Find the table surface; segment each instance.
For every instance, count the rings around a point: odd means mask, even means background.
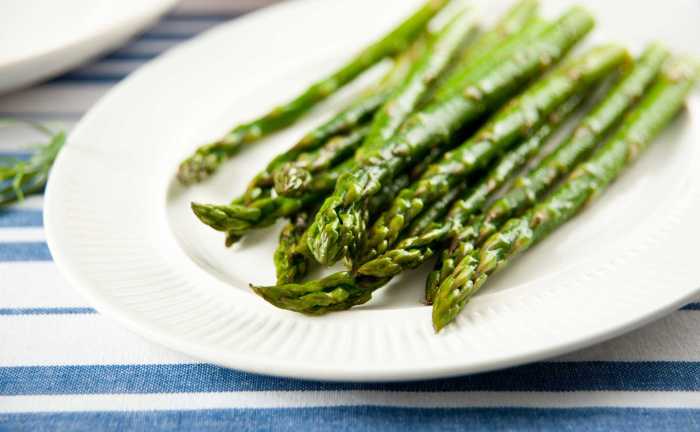
[[[546,430],[687,430],[700,428],[700,303],[691,304],[664,319],[628,335],[564,357],[504,371],[446,380],[393,384],[333,384],[266,377],[204,364],[141,339],[95,312],[60,275],[48,251],[42,226],[42,196],[33,197],[14,207],[0,211],[0,430],[202,430],[206,431],[263,429],[292,430],[397,430],[413,427],[429,430],[481,429]],[[89,65],[35,87],[0,97],[0,117],[9,116],[60,125],[69,130],[102,95],[129,73],[161,53],[203,31],[272,1],[189,0],[185,1],[152,28],[122,48]],[[35,138],[29,131],[0,130],[0,153],[16,153]]]

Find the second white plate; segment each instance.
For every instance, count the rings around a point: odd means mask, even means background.
[[[243,120],[288,97],[344,60],[344,56],[378,35],[419,3],[415,1],[345,1],[307,0],[284,4],[226,25],[195,40],[144,67],[111,92],[80,122],[55,166],[47,192],[46,231],[53,256],[65,276],[103,312],[150,339],[212,363],[261,373],[330,380],[401,380],[438,377],[483,371],[519,364],[570,351],[625,332],[672,311],[699,294],[700,272],[694,254],[700,216],[700,99],[693,95],[688,111],[598,203],[519,260],[473,300],[454,326],[435,336],[430,325],[430,309],[419,304],[424,278],[421,272],[405,274],[364,307],[315,319],[276,309],[249,292],[248,283],[265,284],[275,280],[271,258],[278,230],[270,229],[251,235],[233,250],[224,249],[221,235],[200,224],[189,211],[189,201],[225,202],[242,190],[248,178],[319,119],[316,115],[242,153],[209,182],[183,191],[171,181],[177,164],[194,146],[218,135],[238,120]],[[675,49],[698,52],[700,5],[684,0],[635,4],[635,20],[629,20],[626,2],[584,1],[600,19],[592,40],[621,41],[637,51],[650,39],[649,22],[662,31],[656,36]],[[547,16],[561,11],[570,1],[545,1]],[[324,105],[324,113],[352,94],[352,89]],[[501,11],[483,0],[484,9],[491,17]]]

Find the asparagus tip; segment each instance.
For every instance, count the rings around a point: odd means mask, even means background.
[[[279,194],[285,196],[299,196],[310,182],[311,180],[311,175],[307,170],[291,165],[292,166],[287,166],[275,172],[274,179],[275,190]]]
[[[225,205],[203,204],[192,202],[191,209],[201,222],[216,230],[225,232],[237,230],[240,231],[250,226],[252,221],[259,217],[260,213],[260,209],[238,205]],[[226,243],[235,242],[239,237],[239,233],[230,233]]]
[[[215,155],[210,154],[206,155],[198,152],[185,160],[179,165],[177,173],[177,178],[180,183],[186,186],[194,184],[202,181],[209,177],[216,169],[220,163]]]

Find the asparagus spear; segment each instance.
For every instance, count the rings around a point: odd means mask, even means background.
[[[607,133],[635,100],[639,98],[657,74],[668,54],[664,49],[657,45],[648,47],[632,69],[626,75],[609,93],[581,122],[577,128],[534,170],[517,180],[512,188],[506,194],[487,209],[484,216],[472,221],[464,233],[454,235],[451,246],[442,252],[441,256],[426,282],[426,301],[430,305],[441,282],[454,271],[456,265],[463,259],[467,252],[480,245],[491,234],[498,230],[508,219],[534,204],[548,188],[568,173],[581,159],[590,152],[603,135]],[[468,245],[466,239],[474,236],[475,231],[474,245]]]
[[[380,257],[366,263],[357,270],[354,276],[346,272],[340,272],[318,281],[314,281],[303,284],[294,284],[289,291],[284,294],[286,286],[280,285],[273,287],[257,287],[257,292],[276,306],[303,313],[321,314],[337,310],[344,310],[363,303],[370,300],[372,292],[388,283],[392,278],[405,270],[417,267],[431,257],[443,242],[461,222],[478,210],[489,197],[515,172],[542,149],[547,139],[553,132],[575,109],[581,101],[582,96],[578,95],[557,109],[557,113],[550,115],[550,122],[531,137],[505,156],[475,188],[460,203],[454,205],[447,220],[439,224],[442,210],[433,212],[435,219],[425,221],[425,231],[401,241],[397,247]],[[323,300],[323,304],[315,303],[319,295]],[[310,292],[315,295],[307,297]],[[330,301],[333,297],[337,302]]]
[[[361,162],[364,155],[379,147],[385,141],[391,137],[425,96],[431,86],[459,50],[467,36],[475,30],[475,23],[470,13],[463,9],[455,15],[452,19],[435,37],[429,48],[414,66],[405,82],[400,85],[375,115],[368,136],[355,157]],[[289,168],[277,176],[275,185],[278,193],[288,196],[293,196],[299,193],[304,184],[310,180],[310,172],[297,166]]]
[[[326,199],[310,228],[309,248],[318,262],[328,265],[353,252],[362,240],[369,216],[366,211],[367,200],[400,172],[422,157],[431,148],[442,145],[459,129],[512,95],[518,88],[544,68],[561,57],[593,27],[593,20],[587,12],[579,8],[572,8],[553,24],[538,38],[516,55],[504,56],[495,68],[474,79],[461,91],[444,101],[431,104],[409,118],[398,133],[359,167],[343,176],[338,182],[334,193]]]
[[[536,14],[539,5],[537,0],[521,0],[512,7],[506,13],[496,24],[493,29],[480,36],[473,45],[468,48],[457,64],[441,84],[433,97],[437,100],[444,100],[462,87],[474,73],[474,66],[478,64],[480,69],[490,69],[495,65],[493,61],[489,62],[488,58],[495,58],[489,55],[494,50],[501,52],[513,52],[520,47],[523,42],[540,33],[546,26],[544,22],[536,18]]]
[[[480,239],[488,238],[501,224],[517,214],[523,209],[534,204],[548,188],[565,176],[575,165],[588,155],[600,138],[608,132],[619,120],[630,105],[639,99],[658,73],[668,55],[667,51],[659,45],[651,45],[645,51],[630,71],[610,92],[607,97],[590,112],[566,141],[540,164],[538,168],[526,176],[517,180],[516,186],[503,197],[494,203],[486,213],[484,222],[481,227]]]
[[[222,205],[193,203],[191,205],[193,211],[200,221],[216,230],[226,232],[235,238],[243,235],[252,230],[266,227],[275,223],[279,218],[292,216],[304,208],[319,201],[332,190],[338,178],[355,164],[351,159],[331,169],[320,175],[314,177],[308,186],[308,192],[298,197],[287,197],[281,196],[260,198],[247,205],[237,204]]]
[[[359,284],[350,272],[339,272],[324,278],[300,284],[288,284],[280,286],[259,287],[251,285],[252,290],[270,303],[280,308],[311,315],[322,315],[329,312],[346,310],[356,304],[366,303],[371,297],[373,286],[369,285]]]
[[[290,223],[284,228],[280,238],[280,244],[276,251],[275,259],[277,272],[277,285],[281,285],[298,282],[305,275],[315,262],[308,251],[307,244],[309,216],[315,214],[315,212],[302,212],[303,219],[297,218],[296,224]],[[373,196],[370,202],[370,214],[378,214],[384,210],[398,192],[409,185],[414,178],[419,176],[431,163],[440,157],[441,153],[433,152],[422,164],[415,166],[411,174],[406,173],[398,177],[378,194]],[[296,244],[292,244],[292,236],[296,236]],[[300,231],[302,221],[304,225],[304,232]]]
[[[471,182],[470,179],[459,183],[436,201],[417,218],[405,232],[407,237],[412,237],[419,236],[432,228],[435,221],[442,220],[458,199],[467,189]]]
[[[628,116],[612,138],[596,151],[589,160],[578,165],[568,178],[549,197],[519,218],[512,219],[498,232],[489,237],[480,249],[474,250],[461,261],[453,274],[440,285],[433,307],[433,324],[437,332],[455,319],[469,300],[483,285],[490,275],[509,264],[512,259],[546,237],[550,233],[571,219],[590,201],[599,195],[620,175],[624,168],[638,156],[681,109],[685,98],[691,90],[700,70],[691,60],[675,59],[665,67],[660,78],[637,106]]]
[[[299,282],[308,272],[315,263],[308,250],[306,238],[310,221],[317,210],[299,212],[293,222],[288,223],[281,232],[279,245],[275,252],[274,259],[277,276],[277,286]],[[370,206],[371,213],[380,212],[391,200],[397,191],[410,184],[410,178],[407,174],[396,179],[395,184],[373,197]]]
[[[369,127],[365,126],[354,130],[346,135],[337,136],[331,139],[322,147],[315,151],[300,155],[294,162],[286,163],[273,172],[275,191],[280,195],[290,197],[297,197],[303,195],[312,180],[312,175],[326,170],[353,155],[363,142],[368,133]]]
[[[235,203],[224,205],[191,203],[192,210],[201,222],[218,231],[227,232],[227,247],[232,245],[244,235],[252,230],[264,228],[273,224],[280,218],[292,216],[304,208],[321,200],[332,190],[337,180],[340,176],[356,167],[357,163],[354,159],[350,159],[312,178],[305,188],[306,192],[297,197],[289,197],[281,196],[260,198],[246,205]],[[393,198],[397,192],[396,188],[408,186],[404,181],[396,181],[370,200],[370,209],[377,211],[385,205],[389,199]],[[434,151],[425,159],[424,168],[441,156],[442,152]],[[416,165],[413,174],[418,176],[422,173]]]
[[[403,230],[425,207],[438,199],[470,173],[486,165],[495,155],[505,150],[514,142],[525,137],[545,121],[548,114],[577,92],[602,78],[624,61],[627,55],[623,48],[611,44],[592,49],[582,56],[573,59],[535,83],[524,93],[495,115],[470,139],[455,150],[450,152],[428,170],[420,181],[400,193],[389,210],[381,216],[370,230],[366,246],[360,256],[366,259],[371,259],[386,252],[396,241]]]
[[[297,248],[310,222],[310,219],[313,215],[313,211],[304,211],[299,213],[285,226],[281,232],[278,246],[274,253],[273,258],[276,270],[277,278],[277,284],[281,285],[295,282],[307,274],[310,264],[311,264],[304,254],[299,252]]]
[[[421,37],[407,50],[397,57],[393,65],[377,85],[371,87],[362,94],[359,98],[333,117],[308,133],[290,149],[273,158],[263,170],[257,174],[249,184],[244,196],[232,202],[237,204],[250,203],[254,200],[270,195],[271,188],[274,184],[274,173],[284,165],[297,159],[308,152],[312,152],[322,146],[334,137],[347,134],[362,124],[371,120],[377,110],[387,101],[398,85],[404,82],[417,59],[421,57],[427,48],[426,38]]]
[[[313,84],[293,100],[276,108],[259,118],[236,127],[218,141],[201,147],[180,165],[177,178],[185,185],[201,181],[213,173],[223,161],[231,157],[244,145],[258,140],[267,135],[291,124],[317,104],[354,79],[360,74],[383,59],[394,55],[404,50],[424,29],[429,21],[447,4],[449,0],[428,0],[422,7],[388,34],[363,50],[347,63],[329,76]]]
[[[530,160],[541,152],[547,141],[557,129],[576,109],[583,99],[583,92],[573,96],[548,116],[548,121],[510,152],[506,153],[481,181],[474,186],[464,198],[456,201],[443,221],[439,223],[444,202],[451,199],[454,190],[460,190],[459,186],[451,190],[424,212],[404,238],[392,249],[360,266],[356,273],[369,277],[391,277],[407,269],[416,268],[430,258],[438,247],[452,237],[460,235],[465,237],[464,224],[482,210],[484,206],[510,178]]]
[[[363,147],[356,156],[357,160],[361,162],[390,139],[428,93],[431,87],[457,54],[470,33],[474,33],[476,26],[472,14],[466,10],[462,10],[455,15],[447,25],[437,34],[427,50],[413,68],[408,78],[379,110],[373,120],[370,132]]]
[[[503,186],[509,178],[529,160],[541,151],[544,144],[555,130],[574,112],[584,99],[584,94],[580,93],[568,100],[553,113],[549,115],[547,122],[528,138],[513,150],[505,154],[478,185],[470,190],[468,197],[455,201],[448,213],[447,220],[456,225],[454,229],[462,226],[468,218],[481,210],[488,200],[492,199],[497,190]],[[443,197],[422,213],[411,225],[407,232],[408,237],[418,236],[426,231],[431,223],[443,215],[443,207],[447,198]],[[468,181],[462,184],[468,185]]]

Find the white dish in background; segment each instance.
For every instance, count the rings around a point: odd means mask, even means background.
[[[148,26],[175,4],[177,0],[122,0],[118,1],[102,0],[23,0],[0,2],[0,93],[25,86],[60,74],[101,53],[114,49]]]
[[[178,162],[198,145],[292,95],[386,29],[420,2],[412,0],[372,1],[308,0],[286,3],[224,25],[150,63],[115,88],[77,126],[55,166],[47,191],[45,218],[48,242],[55,260],[65,276],[102,312],[150,339],[212,363],[260,373],[330,380],[402,380],[440,377],[490,370],[542,359],[608,339],[673,311],[700,293],[700,269],[695,252],[700,230],[700,100],[696,91],[690,100],[689,109],[598,202],[499,275],[471,302],[456,323],[437,336],[432,332],[429,308],[419,305],[424,279],[421,271],[405,274],[363,307],[314,319],[274,308],[250,292],[247,283],[266,284],[275,280],[271,256],[277,237],[277,228],[252,234],[233,250],[223,248],[222,235],[199,223],[189,210],[189,201],[225,202],[242,190],[248,177],[320,119],[318,114],[244,151],[209,182],[184,190],[171,182]],[[598,18],[598,26],[590,41],[621,41],[637,52],[655,35],[674,49],[700,54],[699,4],[689,0],[635,3],[634,19],[630,19],[627,2],[577,1],[589,6]],[[574,1],[545,1],[544,15],[552,16]],[[496,16],[510,1],[492,7],[486,0],[480,2],[488,18]],[[352,89],[326,103],[317,113],[339,105]]]

